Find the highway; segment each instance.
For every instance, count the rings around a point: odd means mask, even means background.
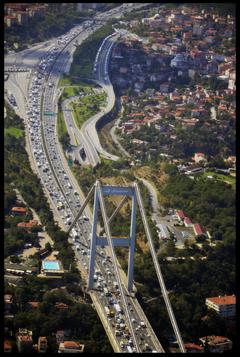
[[[93,31],[102,25],[96,25],[90,29],[78,26],[56,39],[51,41],[51,45],[48,51],[44,51],[44,56],[41,50],[45,45],[40,46],[39,61],[34,64],[34,69],[31,73],[27,86],[15,80],[11,80],[8,84],[8,90],[14,93],[19,111],[24,120],[26,131],[35,165],[42,184],[54,210],[58,216],[62,226],[66,229],[70,226],[84,201],[84,197],[67,163],[58,140],[56,128],[58,91],[57,87],[61,74],[69,69],[69,61],[71,61],[71,54],[75,49],[74,43],[76,39],[80,43]],[[98,253],[96,269],[95,287],[90,294],[110,340],[115,352],[165,352],[154,333],[141,308],[134,297],[129,296],[125,286],[121,285],[119,277],[117,266],[117,262],[112,253],[112,257],[107,256],[106,249],[102,248]],[[89,261],[92,214],[87,206],[72,232],[69,241],[73,246],[82,273],[87,277]],[[15,66],[22,65],[28,61],[19,54],[15,54]],[[112,316],[108,316],[106,307],[111,306],[115,307],[117,302],[122,312],[115,310]],[[116,16],[121,15],[121,11],[115,9]],[[23,56],[27,58],[31,55],[30,51]],[[33,56],[37,58],[37,52]]]
[[[97,71],[96,79],[96,83],[100,85],[104,90],[107,94],[107,106],[102,110],[98,113],[85,122],[83,124],[81,130],[84,136],[91,142],[92,142],[99,154],[100,154],[105,158],[115,161],[119,159],[119,157],[111,154],[106,151],[102,146],[99,139],[96,127],[97,122],[101,119],[101,117],[109,113],[113,108],[115,104],[115,95],[108,74],[108,66],[110,54],[114,43],[115,37],[118,36],[114,34],[109,36],[104,40],[100,50],[97,56],[97,61],[95,58],[95,64]]]

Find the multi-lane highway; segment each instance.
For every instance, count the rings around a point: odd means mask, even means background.
[[[16,78],[8,83],[8,90],[14,93],[19,111],[24,120],[28,139],[36,169],[53,208],[58,216],[62,226],[66,229],[70,226],[76,216],[79,209],[84,201],[84,197],[72,173],[69,168],[58,141],[56,127],[58,91],[57,87],[60,76],[69,66],[71,55],[75,48],[74,43],[76,39],[80,42],[101,25],[97,24],[90,29],[77,26],[65,35],[51,41],[48,51],[41,51],[46,45],[40,46],[40,55],[35,54],[39,60],[32,71],[28,84],[23,87]],[[104,249],[98,249],[94,288],[90,293],[115,352],[164,352],[164,351],[136,299],[130,296],[125,286],[120,283],[115,264]],[[86,207],[83,216],[78,220],[69,240],[73,246],[79,266],[84,276],[88,275],[92,215],[88,207]],[[15,53],[15,66],[27,63],[21,55]],[[115,10],[118,17],[122,10]],[[109,80],[104,79],[106,86]],[[110,15],[102,14],[103,18]],[[30,51],[25,57],[31,56]]]
[[[102,146],[99,139],[96,127],[97,122],[105,115],[107,115],[113,108],[115,104],[115,96],[114,91],[109,78],[108,71],[109,58],[111,53],[112,48],[116,40],[117,34],[112,34],[105,39],[101,45],[96,57],[94,67],[94,72],[96,77],[96,81],[104,90],[107,94],[107,104],[105,108],[88,120],[83,124],[81,130],[84,136],[85,137],[94,144],[96,150],[104,157],[111,160],[117,160],[120,158],[118,156],[108,153]]]

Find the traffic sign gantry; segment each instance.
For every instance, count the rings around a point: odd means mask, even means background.
[[[53,112],[44,112],[44,115],[47,116],[54,116],[57,114]]]

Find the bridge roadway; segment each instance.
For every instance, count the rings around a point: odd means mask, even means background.
[[[52,187],[62,194],[62,200],[66,207],[69,207],[72,217],[76,216],[77,206],[79,202],[71,190],[66,191],[64,183],[64,173],[68,178],[68,180],[79,194],[82,203],[83,199],[76,181],[69,169],[60,147],[58,140],[56,140],[56,117],[48,117],[42,114],[41,138],[48,165],[48,175],[44,175],[43,171],[39,169],[39,175],[41,176],[42,184],[48,187],[45,177],[48,176],[48,178],[52,180]],[[105,317],[105,321],[109,326],[109,331],[112,331],[112,337],[111,342],[115,351],[122,350],[124,349],[120,347],[120,339],[124,340],[124,338],[115,337],[114,334],[115,329],[113,325],[114,322],[109,320],[104,312],[103,305],[105,298],[100,291],[92,292],[102,308],[99,314],[103,312]],[[147,328],[137,333],[141,335],[138,338],[139,346],[147,343],[153,349],[155,349],[160,352],[164,351],[156,338],[155,334],[148,330],[148,322],[144,320],[147,326]],[[89,235],[91,228],[90,222],[85,222],[81,220],[78,224],[78,228],[81,241],[81,245],[89,247]],[[52,92],[49,87],[45,85],[45,92],[43,98],[43,111],[44,113],[46,103],[52,105],[47,100],[51,94],[53,99],[56,89],[56,85],[59,78],[55,73],[51,78],[53,81]],[[129,298],[131,316],[134,316],[138,322],[142,318],[143,314],[137,305],[134,298]],[[104,261],[102,258],[106,254],[102,253],[98,263],[102,270],[102,275],[106,282],[108,281]],[[66,52],[63,51],[56,62],[53,68],[58,67],[60,69],[65,60]],[[88,258],[88,254],[85,259],[85,254],[79,253],[78,257],[79,261],[82,260],[83,266],[83,271],[87,272],[87,261],[83,261]],[[30,142],[35,143],[35,135],[30,135],[29,130],[27,134],[31,137]],[[113,287],[112,293],[113,297],[119,298],[117,290],[116,292]],[[91,213],[86,208],[85,213],[91,218]],[[56,206],[56,200],[52,199],[52,205]],[[109,267],[109,272],[113,271],[112,264]],[[54,160],[53,157],[58,152],[58,156]],[[62,216],[60,214],[58,219],[63,220]],[[49,135],[54,130],[54,135]],[[26,120],[28,124],[29,116]],[[111,281],[114,281],[115,277],[113,277]],[[50,75],[56,71],[52,71]],[[17,100],[18,106],[19,104],[19,100]],[[116,342],[118,347],[116,349]],[[66,194],[70,191],[69,195]]]

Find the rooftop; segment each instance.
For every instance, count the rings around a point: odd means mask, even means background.
[[[187,351],[188,350],[196,350],[203,351],[203,347],[199,345],[192,343],[186,343],[184,344]]]
[[[212,297],[205,299],[212,302],[217,305],[232,305],[236,304],[236,296],[234,295],[230,295],[232,296],[226,296],[220,297],[222,296],[216,297]]]
[[[206,338],[208,343],[216,345],[219,344],[225,343],[230,341],[227,337],[219,336],[211,335],[213,336],[209,336],[201,337],[200,340],[206,341]]]
[[[176,213],[178,216],[178,217],[182,219],[186,217],[184,212],[181,210],[177,210]]]
[[[11,350],[12,349],[12,345],[10,341],[6,340],[4,342],[4,350],[5,352]]]
[[[193,225],[194,231],[196,235],[204,234],[204,233],[199,223],[197,223]]]
[[[28,210],[24,207],[14,207],[10,210],[13,212],[20,212],[24,213]]]

